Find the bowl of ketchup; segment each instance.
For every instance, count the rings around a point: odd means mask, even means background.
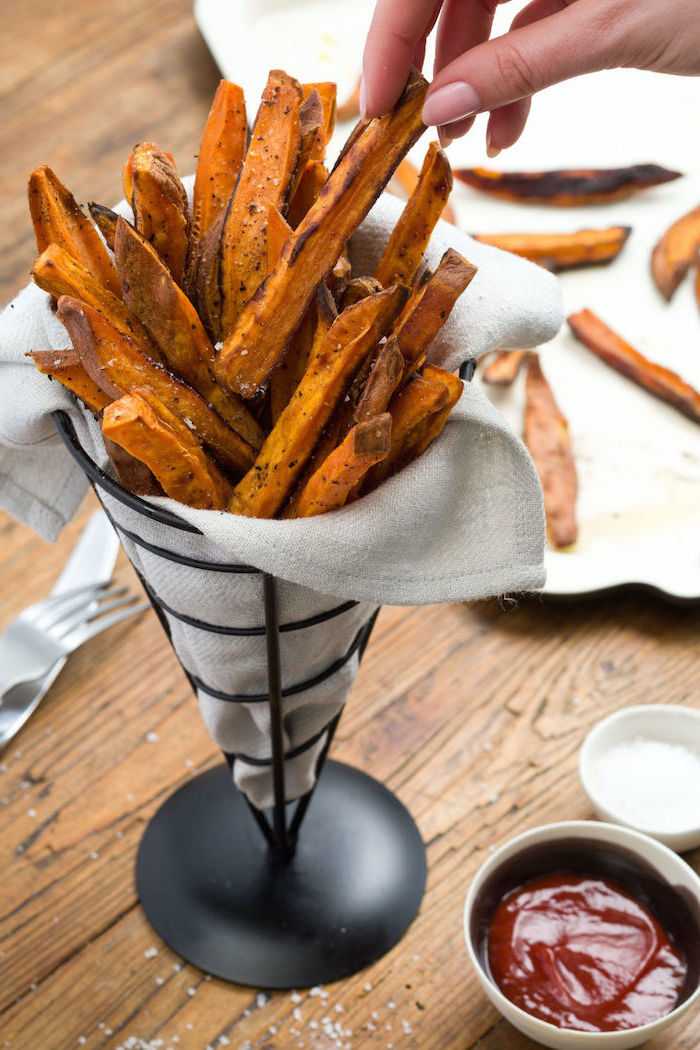
[[[568,821],[526,831],[497,850],[477,872],[466,898],[464,921],[467,950],[479,981],[492,1003],[510,1023],[532,1039],[556,1050],[575,1050],[636,1047],[657,1034],[700,1000],[700,878],[675,852],[646,835],[617,825],[588,821]]]

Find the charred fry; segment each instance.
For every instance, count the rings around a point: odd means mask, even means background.
[[[525,439],[542,484],[547,532],[553,545],[558,548],[568,546],[576,541],[578,531],[576,520],[577,474],[570,442],[568,423],[558,406],[535,353],[528,353],[526,367]]]
[[[394,167],[424,130],[420,115],[427,85],[421,75],[414,72],[401,99],[393,111],[371,122],[331,175],[321,195],[286,243],[279,263],[258,295],[248,303],[235,330],[225,341],[217,361],[217,378],[224,385],[246,397],[252,397],[281,358],[287,343],[311,301],[319,281],[331,270],[350,235],[363,220],[388,180]]]
[[[282,506],[299,476],[333,410],[340,400],[353,373],[361,364],[386,329],[399,306],[401,297],[399,288],[393,288],[363,300],[340,315],[329,329],[318,351],[311,355],[308,367],[293,397],[267,438],[254,465],[236,487],[229,509],[235,513],[257,517],[273,517]]]
[[[516,379],[527,352],[523,350],[501,350],[497,351],[481,374],[482,380],[490,385],[505,386],[509,385]]]
[[[642,164],[623,168],[566,170],[558,170],[535,172],[501,172],[482,168],[454,169],[455,176],[474,189],[505,199],[526,203],[571,206],[600,203],[622,199],[632,194],[680,178],[682,173],[667,169],[655,164]]]
[[[553,272],[586,266],[608,263],[618,256],[631,232],[631,227],[620,226],[604,229],[586,229],[571,233],[473,234],[474,239],[482,243],[489,244],[545,266]]]
[[[88,206],[92,219],[104,238],[108,248],[113,251],[114,245],[114,237],[118,215],[116,212],[109,208],[90,201]]]
[[[296,517],[314,516],[344,506],[351,493],[362,480],[369,469],[384,458],[389,452],[392,422],[390,413],[384,413],[376,417],[356,424],[337,448],[329,455],[304,486],[296,506]]]
[[[672,405],[695,422],[700,422],[700,393],[684,381],[674,372],[650,361],[641,354],[600,320],[592,311],[586,309],[567,317],[568,324],[576,337],[606,363],[658,397]]]
[[[432,232],[443,209],[452,188],[452,174],[446,155],[437,142],[430,144],[416,185],[392,233],[375,272],[376,279],[384,286],[397,282],[410,285],[418,269]]]
[[[404,360],[395,336],[391,336],[380,348],[374,360],[355,407],[353,418],[355,423],[367,421],[385,412],[389,405],[392,397],[399,385],[403,374]]]
[[[337,91],[335,82],[317,82],[302,85],[303,96],[305,100],[315,90],[317,91],[321,102],[323,117],[321,126],[316,136],[310,154],[310,159],[325,162],[326,148],[334,131],[337,110],[336,97]]]
[[[87,374],[75,349],[53,351],[32,351],[28,353],[39,371],[51,378],[55,379],[77,396],[96,417],[112,400]]]
[[[218,462],[238,475],[247,470],[254,460],[255,451],[214,412],[198,394],[140,351],[136,344],[116,330],[98,311],[69,297],[59,298],[58,315],[66,327],[83,366],[90,377],[110,398],[116,399],[136,386],[148,386],[184,422],[191,425],[198,437],[208,446]]]
[[[167,495],[189,506],[204,509],[224,509],[228,498],[230,487],[213,462],[209,460],[187,426],[162,403],[149,388],[135,387],[132,391],[111,403],[104,411],[102,421],[102,433],[137,459],[145,463],[158,480]]]
[[[38,249],[40,254],[54,242],[80,262],[92,275],[100,283],[116,296],[122,295],[118,277],[104,245],[94,225],[82,211],[72,195],[47,165],[32,171],[28,186],[29,205]]]
[[[136,146],[132,154],[132,173],[133,187],[131,199],[135,227],[152,246],[167,267],[176,283],[182,286],[188,246],[189,226],[189,213],[187,196],[171,157],[150,143],[141,143]]]
[[[651,269],[653,278],[662,295],[669,302],[690,267],[696,261],[700,245],[700,205],[673,223],[654,247],[651,259]]]

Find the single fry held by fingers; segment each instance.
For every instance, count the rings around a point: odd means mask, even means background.
[[[311,356],[308,367],[291,401],[278,420],[264,444],[253,466],[235,488],[230,508],[235,513],[251,517],[274,517],[291,491],[331,414],[342,398],[352,374],[361,364],[391,322],[400,302],[400,289],[394,288],[365,299],[342,313],[329,329],[318,351]]]
[[[58,315],[66,327],[85,370],[97,385],[114,400],[138,386],[147,386],[184,422],[188,421],[199,438],[207,445],[218,462],[239,476],[252,464],[256,452],[240,435],[229,427],[194,390],[142,353],[135,343],[117,331],[97,310],[68,297],[61,297],[58,306]]]
[[[670,404],[692,420],[700,423],[700,393],[674,372],[647,359],[611,329],[590,310],[585,309],[568,317],[567,321],[574,335],[600,358],[617,371],[625,375],[654,395]]]
[[[98,282],[114,295],[120,296],[121,290],[116,270],[96,229],[80,208],[72,195],[47,165],[32,171],[28,186],[29,205],[38,251],[42,252],[52,244],[57,244],[82,264]]]
[[[363,220],[388,181],[395,166],[425,129],[420,116],[428,83],[415,71],[396,109],[370,123],[332,173],[317,200],[285,245],[280,262],[263,287],[247,304],[235,329],[225,341],[217,361],[217,378],[221,384],[246,397],[254,396],[284,353],[284,349],[310,303],[318,284],[332,268],[350,236]]]
[[[653,278],[659,290],[666,300],[670,301],[675,291],[682,281],[689,268],[697,259],[700,248],[700,205],[680,218],[669,227],[654,247],[651,259],[651,269]]]
[[[432,142],[428,150],[417,183],[392,233],[375,272],[376,279],[384,286],[396,282],[410,284],[418,269],[432,232],[452,190],[452,173],[446,155],[437,142]]]
[[[472,188],[507,200],[536,204],[545,204],[564,207],[607,202],[622,199],[635,193],[680,178],[682,173],[664,168],[655,164],[640,164],[624,168],[556,170],[532,172],[501,172],[483,168],[455,169],[454,175]]]
[[[102,417],[102,430],[104,435],[147,466],[160,483],[166,495],[189,506],[204,509],[224,509],[228,498],[230,487],[215,465],[206,455],[188,427],[161,402],[149,388],[136,386],[131,392],[112,402],[105,410]]]
[[[631,233],[631,226],[617,226],[604,229],[586,229],[571,233],[532,233],[472,234],[473,238],[481,243],[489,244],[543,265],[554,272],[592,265],[608,263],[617,257]]]
[[[547,532],[552,543],[557,548],[569,546],[577,540],[576,504],[578,485],[577,474],[569,434],[568,422],[556,403],[551,388],[542,371],[538,355],[531,352],[527,354],[526,369],[525,439],[542,484]]]
[[[305,517],[317,515],[344,506],[351,493],[362,480],[369,469],[384,458],[389,452],[392,422],[390,413],[385,413],[355,424],[338,447],[329,455],[310,478],[302,490],[296,505],[296,517]]]
[[[59,382],[77,396],[96,417],[113,400],[90,377],[85,370],[76,351],[72,348],[67,350],[30,351],[29,355],[40,372]]]
[[[481,378],[485,383],[498,386],[506,386],[511,384],[517,376],[527,353],[523,350],[498,350],[481,373]]]

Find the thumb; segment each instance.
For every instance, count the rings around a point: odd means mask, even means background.
[[[490,111],[527,97],[549,86],[581,74],[623,64],[621,49],[624,44],[621,19],[603,18],[595,10],[599,5],[580,1],[530,25],[514,29],[502,36],[474,47],[441,70],[430,87],[423,110],[423,123],[442,126],[479,112]]]

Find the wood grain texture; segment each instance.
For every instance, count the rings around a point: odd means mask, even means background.
[[[152,612],[121,625],[76,652],[35,716],[0,758],[0,1044],[16,1050],[144,1050],[333,1048],[356,1050],[530,1050],[536,1046],[501,1020],[482,994],[466,960],[460,917],[469,880],[492,850],[521,830],[549,821],[592,816],[576,775],[577,750],[587,730],[604,715],[628,704],[662,701],[700,706],[700,667],[696,658],[700,610],[668,605],[642,594],[621,594],[589,602],[553,604],[536,598],[382,611],[338,732],[333,754],[383,780],[413,812],[428,847],[428,889],[419,917],[398,946],[367,971],[323,990],[263,994],[208,978],[173,955],[150,929],[136,900],[133,872],[136,850],[147,819],[176,787],[220,759],[201,721],[186,679]],[[0,286],[4,299],[22,286],[35,251],[25,200],[26,175],[38,163],[50,163],[80,199],[112,203],[120,197],[120,166],[133,143],[148,136],[174,152],[182,173],[192,169],[201,130],[219,76],[198,34],[188,0],[98,3],[76,0],[60,10],[47,0],[9,0],[4,33],[6,61],[0,65],[3,227]],[[92,496],[55,545],[48,545],[5,515],[0,515],[0,630],[27,604],[48,592],[95,503]],[[694,1015],[649,1044],[650,1050],[695,1050],[700,1043],[700,1018]],[[117,575],[137,586],[133,572],[121,556]],[[687,858],[700,871],[700,849]]]

